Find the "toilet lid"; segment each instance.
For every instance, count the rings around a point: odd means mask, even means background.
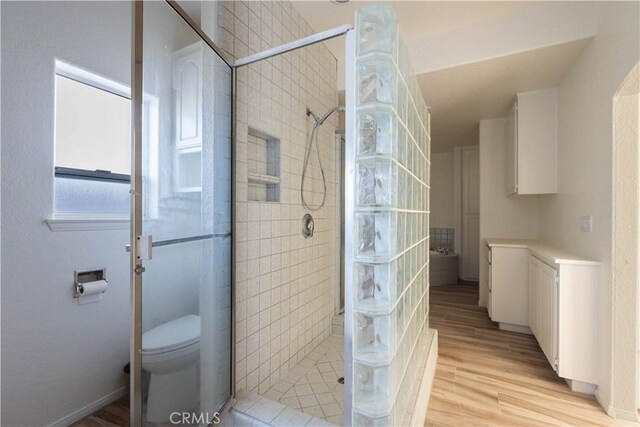
[[[200,317],[196,315],[188,315],[162,324],[142,334],[142,350],[145,352],[155,352],[163,350],[182,348],[199,341],[200,337]]]

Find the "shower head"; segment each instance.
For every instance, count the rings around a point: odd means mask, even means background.
[[[314,120],[316,123],[317,124],[320,119],[319,117],[308,108],[307,107],[306,112],[307,116],[311,116],[315,119]]]
[[[308,108],[307,109],[307,115],[313,117],[315,122],[315,126],[317,127],[322,125],[334,112],[344,112],[346,107],[342,106],[337,106],[332,109],[328,111],[321,117],[319,117]]]

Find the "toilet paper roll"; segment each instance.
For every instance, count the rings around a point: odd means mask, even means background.
[[[107,280],[99,280],[90,282],[82,283],[82,287],[81,289],[80,296],[83,297],[99,294],[105,292],[107,288]]]

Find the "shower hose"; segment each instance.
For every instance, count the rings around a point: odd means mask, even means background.
[[[306,145],[301,181],[300,194],[302,203],[305,208],[310,211],[316,211],[322,208],[325,203],[327,190],[325,173],[321,158],[318,140],[318,129],[326,120],[330,116],[335,112],[344,112],[344,106],[337,106],[327,112],[320,118],[309,109],[307,109],[307,115],[313,117],[314,123],[309,139]],[[304,195],[304,186],[311,155],[315,143],[316,153],[321,173],[323,188],[323,194],[321,204],[315,207],[308,204]]]
[[[326,193],[327,191],[325,174],[320,153],[317,135],[319,125],[319,121],[315,120],[310,136],[306,146],[305,155],[303,166],[300,191],[300,194],[303,206],[310,211],[316,211],[320,209],[324,206],[326,199]],[[321,204],[315,207],[310,206],[307,202],[304,195],[304,187],[306,178],[307,170],[314,144],[315,144],[317,156],[322,178],[323,188],[323,194]]]

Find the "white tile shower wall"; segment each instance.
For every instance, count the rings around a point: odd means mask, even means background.
[[[336,219],[334,214],[335,152],[334,134],[338,121],[335,115],[320,128],[318,141],[327,182],[326,202],[323,208],[313,212],[316,229],[313,238],[305,239],[301,234],[301,220],[305,210],[301,204],[300,185],[306,144],[311,130],[312,120],[306,116],[306,107],[320,115],[337,104],[336,60],[322,43],[238,69],[237,88],[236,199],[236,389],[264,393],[330,334],[334,292],[334,238]],[[237,2],[219,2],[219,45],[233,57],[238,58],[312,34],[312,30],[289,2]],[[280,139],[281,186],[279,203],[248,201],[248,126]],[[317,159],[312,152],[305,195],[314,207],[321,203],[323,186]]]

